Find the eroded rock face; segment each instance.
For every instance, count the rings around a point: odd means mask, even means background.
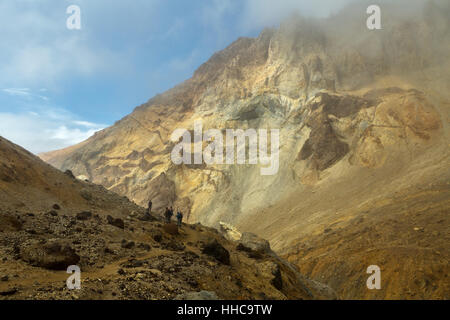
[[[68,169],[131,199],[142,206],[153,200],[154,212],[162,213],[165,207],[173,205],[181,208],[187,221],[205,223],[217,226],[221,219],[238,225],[239,218],[274,204],[278,198],[287,197],[303,185],[313,186],[325,181],[334,168],[350,178],[354,168],[382,168],[399,158],[413,157],[424,148],[429,148],[442,132],[442,118],[436,110],[436,100],[425,93],[425,87],[413,89],[397,79],[415,79],[417,67],[423,65],[447,68],[447,61],[426,50],[418,50],[435,43],[429,31],[436,27],[426,22],[414,32],[424,33],[417,47],[397,43],[397,38],[413,39],[414,33],[403,25],[385,26],[391,31],[375,41],[367,30],[336,30],[336,21],[320,24],[297,17],[284,22],[279,29],[266,29],[256,38],[241,38],[203,64],[188,81],[150,100],[113,126],[96,134],[87,141],[69,149],[43,155],[44,159],[61,169]],[[170,155],[174,145],[169,137],[176,128],[185,128],[192,131],[194,120],[202,119],[204,131],[210,128],[222,130],[229,128],[273,128],[280,129],[280,168],[275,177],[262,177],[258,172],[261,166],[205,165],[173,165]],[[440,46],[445,49],[449,42],[447,34]],[[353,41],[357,31],[363,37],[358,41]],[[380,86],[376,80],[387,78]],[[347,19],[344,13],[336,19]],[[376,43],[368,49],[368,43]]]
[[[258,264],[257,263],[257,267],[260,273],[265,277],[271,278],[270,282],[276,289],[281,290],[282,290],[283,286],[283,282],[281,273],[279,265],[273,262],[266,262]]]
[[[352,13],[344,12],[332,18],[330,23],[309,22],[300,18],[292,18],[277,29],[266,29],[256,39],[241,38],[213,56],[195,72],[192,78],[168,91],[151,99],[128,116],[79,145],[41,156],[61,170],[70,169],[77,175],[84,175],[92,181],[129,198],[144,207],[152,198],[155,213],[162,213],[166,206],[180,206],[187,222],[197,222],[218,227],[220,221],[227,221],[242,230],[258,233],[269,239],[275,250],[285,250],[300,234],[306,239],[304,232],[320,233],[325,226],[336,223],[335,218],[376,197],[389,201],[396,191],[410,185],[429,184],[439,177],[448,178],[448,170],[444,164],[448,153],[449,128],[446,124],[450,103],[448,50],[450,43],[448,15],[450,11],[448,5],[419,13],[414,24],[403,23],[404,19],[393,19],[382,34],[369,32],[362,21],[359,27],[341,22],[354,21]],[[280,129],[279,169],[276,175],[261,177],[261,165],[174,165],[169,157],[174,145],[169,138],[177,127],[193,130],[194,122],[201,119],[204,129]],[[14,168],[9,166],[0,179],[15,181]]]
[[[160,175],[152,180],[151,181],[148,188],[150,191],[148,195],[148,199],[152,201],[153,205],[152,209],[156,212],[160,212],[165,208],[170,206],[174,204],[177,198],[176,195],[175,183],[167,177],[166,173],[161,173]]]
[[[229,240],[236,241],[240,240],[242,235],[236,228],[231,225],[224,222],[220,222],[220,230],[223,235]]]

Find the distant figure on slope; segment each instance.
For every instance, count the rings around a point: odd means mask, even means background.
[[[148,204],[147,214],[150,214],[151,213],[152,205],[152,201],[150,200]]]
[[[169,224],[171,220],[173,215],[174,215],[174,211],[172,207],[172,205],[169,210],[169,217],[168,222]]]
[[[176,216],[177,220],[177,224],[179,228],[180,226],[181,228],[182,224],[183,215],[179,209],[176,211],[178,211]]]
[[[170,223],[171,215],[170,216],[170,211],[168,207],[166,207],[164,215],[165,217],[166,223]]]

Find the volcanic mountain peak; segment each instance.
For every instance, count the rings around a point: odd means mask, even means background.
[[[230,223],[245,231],[256,232],[272,241],[274,249],[287,253],[296,252],[300,243],[309,237],[313,247],[326,227],[343,224],[339,232],[346,238],[354,231],[344,223],[363,214],[358,210],[366,204],[386,203],[396,192],[416,192],[417,188],[432,191],[433,182],[443,195],[448,194],[448,164],[450,65],[447,58],[450,47],[449,5],[445,2],[425,6],[413,21],[396,9],[389,12],[382,30],[368,30],[362,18],[352,9],[323,20],[315,20],[293,17],[276,29],[266,29],[255,39],[241,38],[203,64],[190,79],[170,90],[151,99],[128,116],[79,145],[71,148],[42,155],[43,159],[63,170],[69,169],[143,205],[153,198],[155,210],[160,211],[168,205],[180,206],[186,214],[189,221],[218,226],[219,221]],[[202,120],[203,129],[280,129],[279,171],[276,175],[261,177],[259,165],[174,165],[170,156],[175,144],[170,137],[176,128],[194,129],[194,122]],[[448,202],[445,197],[437,199],[436,207],[448,211]],[[392,240],[381,231],[382,236],[373,241],[383,246]],[[335,282],[345,296],[346,283]],[[396,245],[408,245],[406,239],[397,239]],[[408,216],[399,214],[395,218],[403,222]],[[363,287],[357,294],[367,297]],[[425,263],[425,256],[419,259],[416,264]],[[347,248],[346,254],[352,255],[352,248]],[[352,265],[347,268],[354,270],[360,266]],[[397,255],[394,248],[388,255]],[[368,243],[358,243],[363,249]],[[291,258],[300,264],[304,260]]]

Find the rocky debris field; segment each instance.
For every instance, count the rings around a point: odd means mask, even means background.
[[[20,147],[0,137],[0,299],[185,299],[190,297],[228,299],[318,299],[335,298],[334,293],[303,277],[294,267],[271,252],[253,252],[253,247],[249,246],[242,250],[242,244],[237,241],[228,240],[216,230],[199,224],[191,225],[184,224],[179,228],[174,223],[166,224],[157,212],[147,213],[147,210],[99,185],[76,179],[70,171],[62,172],[52,167]],[[73,275],[67,273],[68,266],[79,266],[81,273],[81,289],[69,290],[66,280]]]
[[[49,207],[49,212],[20,214],[1,213],[0,251],[2,258],[0,265],[0,297],[4,299],[171,299],[187,297],[202,297],[201,291],[207,291],[222,299],[296,299],[327,298],[325,294],[302,277],[292,266],[276,257],[273,253],[253,250],[255,239],[247,248],[241,243],[228,241],[214,229],[199,225],[184,225],[179,229],[173,224],[166,225],[157,218],[145,219],[144,209],[130,213],[124,220],[85,211],[72,215],[66,214],[64,208],[55,204],[55,209]],[[81,290],[69,290],[65,282],[70,275],[65,272],[69,265],[78,265],[81,270]],[[328,298],[333,298],[333,292],[328,292]]]

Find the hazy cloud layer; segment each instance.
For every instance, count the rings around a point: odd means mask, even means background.
[[[337,12],[341,8],[353,0],[323,0],[319,1],[301,0],[246,0],[245,3],[244,15],[242,22],[245,29],[256,29],[267,26],[271,26],[279,24],[286,17],[296,12],[306,16],[326,17],[331,13]]]

